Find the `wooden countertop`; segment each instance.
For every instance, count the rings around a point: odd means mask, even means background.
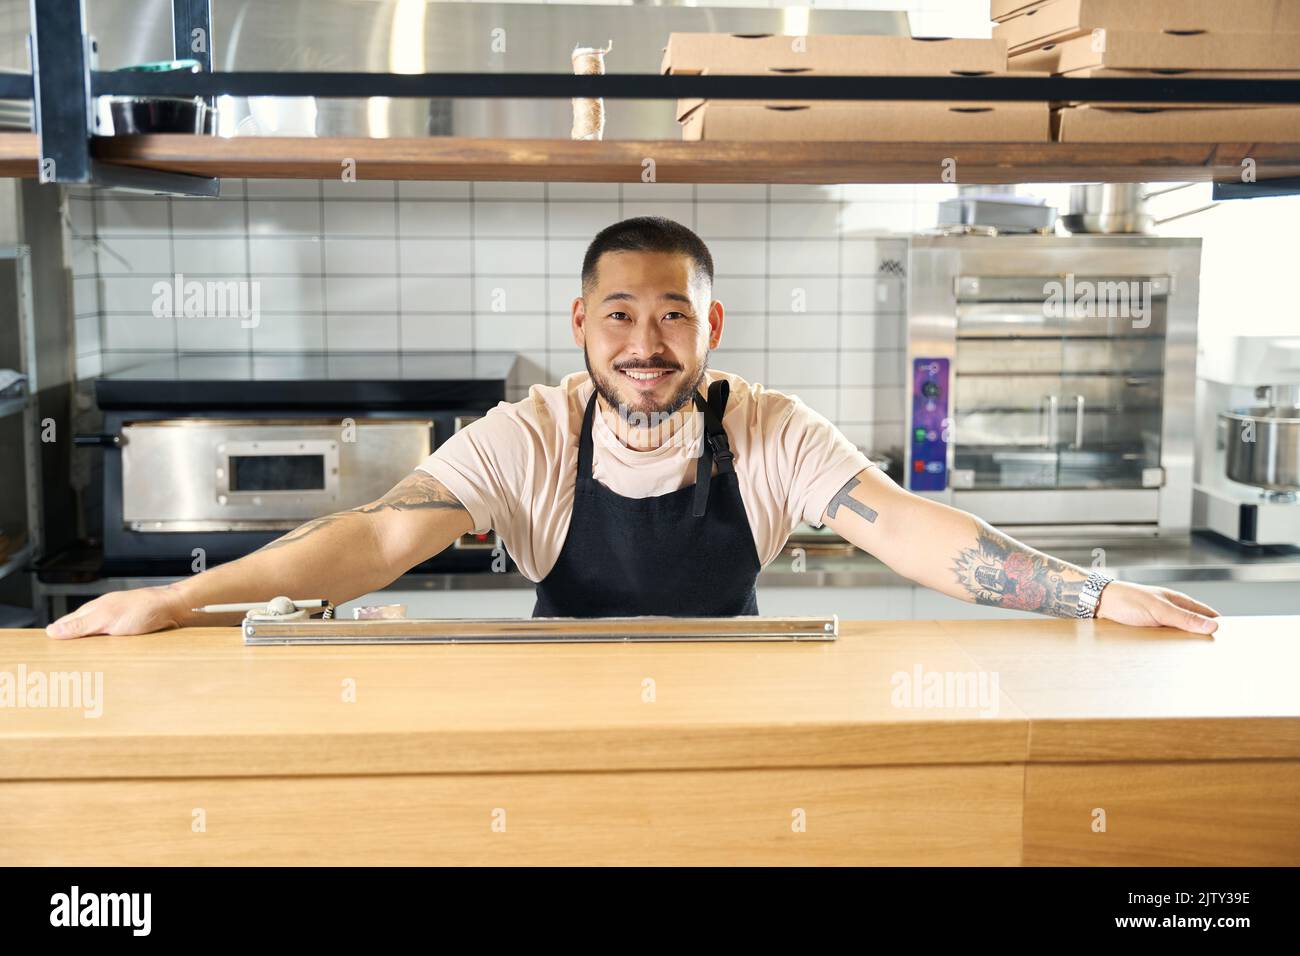
[[[835,643],[245,647],[236,628],[194,628],[146,636],[52,641],[39,630],[0,630],[0,673],[88,671],[103,676],[102,715],[88,718],[81,709],[0,707],[0,780],[699,769],[1125,761],[1300,759],[1300,698],[1293,681],[1300,668],[1300,617],[1225,617],[1216,636],[1060,620],[845,622]],[[919,675],[982,675],[989,689],[997,682],[996,706],[897,706],[894,698]]]

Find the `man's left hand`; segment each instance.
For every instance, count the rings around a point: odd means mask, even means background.
[[[1218,628],[1218,612],[1183,593],[1166,588],[1147,586],[1113,580],[1102,590],[1096,617],[1128,625],[1141,626],[1168,626],[1199,634],[1212,634]]]

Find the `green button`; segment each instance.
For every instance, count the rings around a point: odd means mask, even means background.
[[[926,437],[926,429],[919,427],[917,427],[914,432],[915,438],[918,442],[924,441]]]

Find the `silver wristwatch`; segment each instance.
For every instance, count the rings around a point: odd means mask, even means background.
[[[1082,586],[1076,612],[1076,617],[1082,619],[1095,618],[1102,591],[1115,578],[1100,571],[1093,570]]]

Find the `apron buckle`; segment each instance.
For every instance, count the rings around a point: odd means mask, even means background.
[[[729,462],[734,459],[734,454],[730,449],[728,440],[725,432],[708,434],[709,443],[717,460]]]

